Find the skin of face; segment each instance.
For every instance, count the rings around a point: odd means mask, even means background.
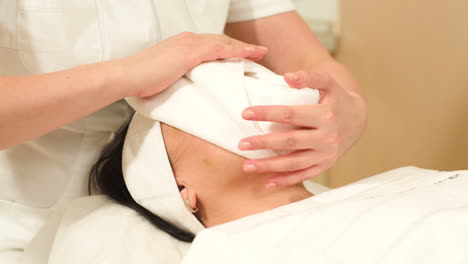
[[[247,174],[241,169],[245,158],[168,125],[162,124],[162,131],[167,151],[175,178],[181,192],[182,200],[190,200],[190,207],[199,209],[196,215],[203,224],[208,227],[232,221],[249,215],[258,213],[310,197],[312,194],[305,190],[303,184],[279,188],[267,188],[265,184],[267,179],[272,174]]]

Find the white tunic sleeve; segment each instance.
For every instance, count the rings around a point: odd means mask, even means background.
[[[285,12],[295,10],[294,6],[290,0],[231,0],[227,22],[238,22],[251,20],[269,16]]]

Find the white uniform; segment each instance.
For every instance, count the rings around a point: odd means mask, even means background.
[[[294,9],[289,0],[149,0],[143,1],[103,0],[0,0],[0,76],[40,74],[69,68],[84,64],[124,57],[135,53],[173,35],[185,31],[204,33],[222,33],[226,22],[238,22],[267,16]],[[116,129],[130,116],[126,103],[118,102],[99,111],[88,117],[24,144],[0,152],[0,263],[11,263],[20,255],[22,250],[41,226],[51,210],[70,198],[86,195],[87,178],[91,166]]]

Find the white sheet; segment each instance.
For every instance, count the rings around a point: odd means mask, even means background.
[[[102,196],[81,198],[68,205],[64,211],[55,215],[27,249],[23,263],[79,264],[126,263],[181,263],[184,255],[183,264],[236,263],[318,263],[323,264],[348,263],[446,263],[455,264],[468,263],[468,193],[468,171],[442,172],[406,167],[384,173],[344,187],[322,193],[306,200],[205,230],[199,234],[190,249],[188,244],[179,242],[156,229],[130,209],[111,202]]]
[[[270,264],[299,263],[318,263],[322,264],[341,263],[357,263],[361,264],[374,263],[444,263],[457,264],[468,263],[468,171],[450,172],[440,172],[407,167],[387,172],[339,189],[332,190],[303,201],[202,231],[198,235],[182,264],[237,263],[266,263]]]
[[[137,263],[142,264],[167,263],[180,263],[190,244],[177,241],[165,233],[157,229],[131,209],[117,204],[102,196],[94,196],[76,199],[50,218],[48,222],[26,249],[21,263],[28,264],[85,264],[100,264],[104,263],[121,264]]]
[[[310,181],[306,181],[303,183],[306,190],[316,195],[330,190],[332,189],[330,188],[315,182],[308,180]]]

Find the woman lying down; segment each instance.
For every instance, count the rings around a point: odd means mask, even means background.
[[[240,113],[246,106],[264,104],[297,104],[318,103],[318,92],[312,89],[294,90],[287,87],[278,76],[251,62],[231,60],[204,64],[196,68],[161,95],[147,99],[129,99],[129,103],[137,111],[129,125],[123,127],[103,154],[94,168],[91,186],[102,194],[76,200],[54,215],[25,252],[25,263],[277,263],[468,263],[468,171],[440,172],[407,167],[381,174],[353,184],[317,195],[310,193],[301,185],[273,189],[265,187],[266,179],[272,175],[245,174],[241,168],[244,159],[268,157],[276,154],[265,151],[240,152],[236,146],[240,139],[257,134],[292,129],[288,126],[265,123],[250,123],[241,119]]]

